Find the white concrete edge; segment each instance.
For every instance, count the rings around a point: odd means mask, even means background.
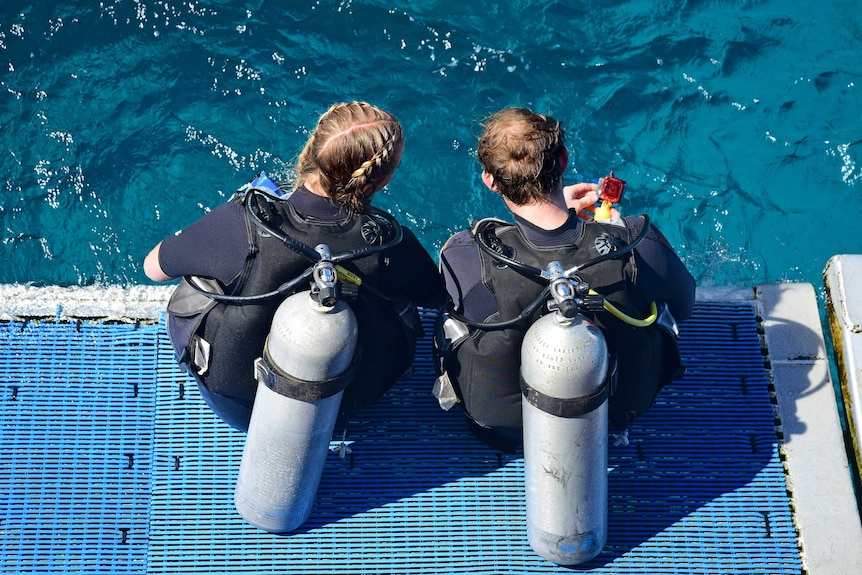
[[[704,288],[698,287],[696,293],[696,301],[708,301],[719,302],[728,301],[732,302],[743,301],[751,301],[753,304],[755,297],[755,292],[754,288],[732,288],[718,287]]]
[[[862,562],[862,522],[854,491],[851,473],[842,431],[815,291],[809,283],[760,284],[755,290],[755,308],[758,315],[768,356],[768,374],[773,384],[782,434],[780,446],[786,472],[786,481],[793,505],[793,514],[801,544],[803,566],[809,575],[856,575]]]
[[[63,287],[55,286],[38,287],[26,284],[0,284],[0,322],[28,318],[54,318],[62,320],[83,319],[97,319],[121,321],[154,321],[159,319],[176,284],[155,285]],[[720,288],[708,288],[697,290],[697,299],[701,301],[725,301],[754,300],[754,289]]]
[[[154,321],[159,319],[165,310],[167,302],[174,288],[174,284],[154,286],[136,285],[130,286],[40,287],[23,284],[1,284],[0,289],[0,320],[9,321],[30,318],[53,318],[61,320],[84,319],[95,319],[113,321]]]

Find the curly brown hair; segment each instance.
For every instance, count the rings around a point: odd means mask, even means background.
[[[321,187],[337,205],[345,206],[350,213],[362,213],[367,210],[373,193],[379,190],[399,165],[403,148],[403,134],[401,125],[391,113],[365,102],[344,102],[333,105],[322,115],[297,160],[295,188],[303,185],[312,174],[316,174]]]
[[[560,163],[561,151],[565,145],[565,134],[561,123],[553,118],[539,114],[525,108],[507,108],[492,115],[486,122],[478,144],[477,156],[485,171],[493,177],[496,190],[518,206],[547,200],[561,180],[562,172]]]

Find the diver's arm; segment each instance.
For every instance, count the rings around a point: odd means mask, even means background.
[[[163,271],[159,262],[159,256],[161,245],[161,241],[149,252],[144,261],[144,271],[147,277],[153,281],[160,282],[170,281],[174,279]]]
[[[242,205],[232,202],[228,202],[218,206],[191,225],[164,239],[158,247],[157,255],[153,256],[152,269],[156,275],[160,272],[169,279],[190,275],[216,279],[227,286],[242,271],[249,249],[249,240]],[[147,276],[156,281],[165,281],[152,276]]]
[[[386,258],[389,262],[387,265],[386,278],[383,289],[392,295],[399,294],[406,296],[416,305],[429,309],[440,309],[445,303],[447,298],[442,279],[432,258],[409,228],[402,226],[403,239],[400,243],[388,249]]]
[[[638,284],[649,298],[666,302],[675,318],[680,322],[691,317],[695,303],[696,287],[695,281],[675,251],[657,227],[651,225],[651,230],[645,239],[636,249],[638,276]]]
[[[444,246],[440,255],[441,272],[445,282],[446,289],[454,305],[455,309],[469,319],[477,321],[484,321],[499,310],[497,302],[494,296],[482,281],[482,263],[478,248],[468,230],[464,230],[451,237]]]

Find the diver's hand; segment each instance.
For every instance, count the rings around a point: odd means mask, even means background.
[[[580,183],[568,186],[564,186],[563,192],[567,207],[576,209],[579,217],[584,220],[590,220],[594,217],[596,205],[599,201],[597,184],[589,183]],[[620,214],[615,208],[610,211],[613,218],[619,218]]]
[[[585,208],[587,208],[598,202],[598,189],[596,184],[588,183],[581,183],[563,187],[563,192],[567,207],[576,209],[579,212]]]

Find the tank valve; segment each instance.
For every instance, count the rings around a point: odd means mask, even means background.
[[[335,265],[331,262],[331,254],[328,246],[324,244],[319,244],[314,249],[322,257],[315,265],[312,274],[314,285],[312,290],[312,294],[316,302],[321,305],[327,307],[333,307],[337,302],[337,281],[338,277]]]

